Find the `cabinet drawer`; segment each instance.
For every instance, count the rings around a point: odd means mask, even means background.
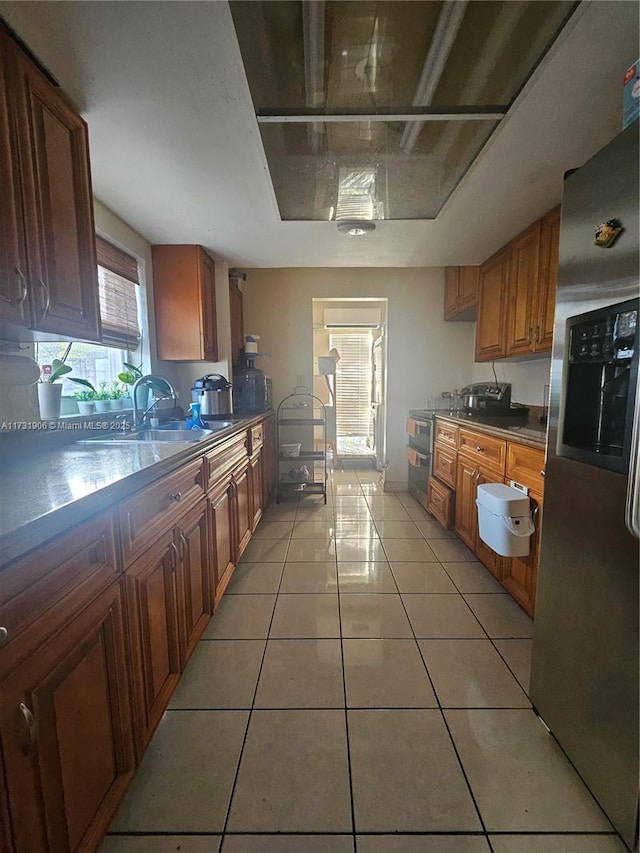
[[[534,489],[539,492],[543,492],[543,473],[545,461],[545,455],[543,450],[509,442],[507,448],[506,476],[508,480],[514,480],[521,484]]]
[[[434,441],[446,444],[456,449],[458,448],[458,440],[459,428],[456,426],[440,420],[436,418]]]
[[[173,525],[186,508],[190,506],[205,494],[205,484],[203,461],[199,459],[185,466],[178,471],[160,480],[123,502],[119,511],[123,553],[126,565],[151,546],[169,527]]]
[[[506,441],[481,433],[477,433],[464,429],[459,430],[459,453],[486,467],[490,468],[501,474],[504,474],[506,459]]]
[[[207,490],[214,488],[224,479],[229,477],[231,473],[241,462],[247,458],[248,453],[249,439],[247,431],[241,433],[231,438],[213,450],[206,454],[207,476]]]
[[[433,462],[433,474],[453,489],[455,489],[457,452],[448,447],[443,447],[437,443],[434,445]]]
[[[256,425],[250,429],[250,442],[249,453],[252,455],[263,446],[264,440],[264,435],[263,424]]]
[[[446,530],[453,526],[455,493],[432,476],[428,482],[428,499],[427,508],[441,524]]]
[[[18,560],[0,572],[0,625],[7,629],[9,644],[17,634],[45,610],[54,608],[51,629],[55,630],[66,617],[73,591],[73,607],[88,602],[119,575],[116,558],[113,518],[111,514],[104,514],[93,518],[51,541],[45,546]]]

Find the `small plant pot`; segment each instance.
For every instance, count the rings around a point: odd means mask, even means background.
[[[67,396],[63,395],[61,399],[60,415],[69,415],[78,414],[78,408],[76,399],[72,396]]]
[[[124,398],[119,398],[117,399],[113,399],[109,401],[111,410],[122,410],[124,407]]]
[[[82,401],[78,400],[77,402],[79,413],[85,415],[89,415],[94,413],[95,407],[95,401]]]
[[[95,411],[99,413],[104,413],[110,411],[111,407],[111,400],[95,400]]]
[[[62,386],[61,384],[45,382],[37,383],[38,395],[38,401],[41,420],[57,419],[60,415]]]

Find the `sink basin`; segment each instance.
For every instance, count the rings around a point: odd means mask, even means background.
[[[158,441],[163,442],[170,441],[193,442],[198,442],[203,440],[214,434],[215,430],[203,429],[195,429],[189,430],[173,428],[174,429],[154,429],[128,433],[124,434],[120,433],[115,435],[98,436],[87,440],[95,443],[104,442],[120,442],[124,441],[133,442],[151,442]]]
[[[214,432],[228,427],[232,425],[233,421],[208,421],[205,432]],[[176,422],[173,422],[162,424],[156,428],[156,430],[163,431],[185,431],[183,421]]]

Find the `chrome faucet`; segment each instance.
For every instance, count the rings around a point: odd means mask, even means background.
[[[143,376],[136,380],[132,388],[133,418],[133,423],[134,429],[138,428],[144,425],[145,419],[152,410],[156,407],[159,402],[169,399],[173,400],[175,405],[179,395],[169,380],[161,376],[149,374]],[[136,398],[137,389],[142,385],[150,386],[152,390],[161,390],[164,385],[166,388],[166,393],[159,397],[153,399],[141,415],[139,415]]]

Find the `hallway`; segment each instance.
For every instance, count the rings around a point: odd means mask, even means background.
[[[455,536],[445,531],[407,494],[383,494],[376,471],[354,470],[333,473],[327,506],[314,498],[268,507],[177,689],[101,849],[102,853],[408,853],[622,853],[626,848],[555,743],[532,712],[527,694],[532,622]]]

